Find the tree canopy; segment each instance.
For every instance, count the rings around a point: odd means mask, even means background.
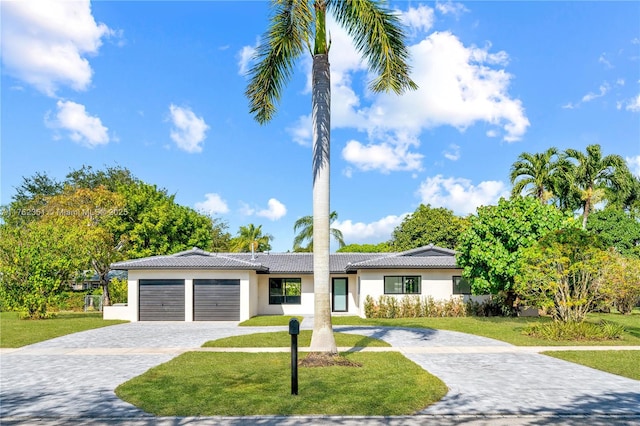
[[[230,238],[224,222],[198,213],[191,208],[179,205],[167,191],[137,179],[125,168],[109,167],[104,170],[94,170],[90,167],[85,166],[69,173],[63,182],[59,182],[43,173],[24,178],[10,205],[3,209],[0,230],[2,234],[0,264],[2,295],[10,301],[12,308],[23,310],[28,317],[44,317],[48,306],[67,285],[88,269],[100,276],[105,298],[105,306],[109,304],[109,284],[106,277],[111,263],[126,258],[135,258],[179,252],[196,246],[209,251],[220,251],[229,249]]]
[[[451,210],[442,207],[434,208],[429,205],[421,204],[412,214],[404,218],[401,224],[397,226],[393,232],[389,245],[393,251],[403,251],[431,244],[445,248],[453,249],[457,246],[460,235],[468,228],[469,223],[468,219],[456,216]]]
[[[541,203],[538,199],[529,197],[516,197],[509,200],[501,199],[497,205],[479,207],[476,216],[471,216],[469,228],[460,237],[460,242],[457,248],[457,262],[463,269],[463,276],[471,280],[473,294],[496,294],[500,292],[513,293],[514,278],[518,272],[518,266],[522,250],[532,245],[549,232],[575,226],[575,221],[569,216],[563,213],[553,206]]]

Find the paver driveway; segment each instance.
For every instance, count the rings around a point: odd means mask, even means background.
[[[454,332],[418,329],[336,326],[335,330],[380,338],[401,349],[406,356],[443,380],[451,390],[444,399],[424,410],[422,414],[439,415],[528,415],[539,416],[575,414],[628,416],[630,423],[640,420],[640,382],[613,375],[530,352],[496,340]],[[74,334],[2,353],[0,369],[0,417],[7,419],[49,417],[82,418],[110,417],[123,418],[144,417],[148,415],[117,398],[113,391],[119,384],[187,350],[201,346],[205,341],[235,335],[264,332],[265,327],[237,327],[237,323],[151,323],[138,322],[107,327]],[[283,327],[268,327],[271,331],[287,329]],[[308,329],[309,321],[304,320],[302,326]]]

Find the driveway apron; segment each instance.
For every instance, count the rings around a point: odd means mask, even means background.
[[[614,415],[631,416],[634,422],[640,419],[640,382],[537,354],[524,352],[504,342],[456,332],[421,329],[349,326],[336,326],[334,330],[380,338],[399,348],[406,356],[445,382],[450,391],[443,400],[423,410],[420,414],[437,416],[484,415]],[[283,330],[287,327],[238,327],[236,322],[166,323],[137,322],[106,327],[65,336],[3,353],[0,359],[0,418],[64,417],[69,418],[148,418],[152,417],[115,396],[114,389],[120,384],[188,350],[199,347],[206,341],[236,335]]]

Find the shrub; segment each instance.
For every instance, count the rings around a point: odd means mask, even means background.
[[[624,331],[624,327],[618,324],[605,321],[596,324],[585,322],[574,322],[555,321],[550,323],[537,324],[526,327],[523,331],[524,334],[534,337],[557,341],[603,340],[612,340],[619,339],[622,335]]]
[[[430,296],[421,298],[420,296],[405,296],[400,299],[396,297],[386,295],[380,296],[376,302],[369,294],[365,299],[365,316],[368,318],[403,318],[426,317],[455,317],[466,316],[466,305],[460,298],[453,298],[448,300],[436,301]]]
[[[121,279],[113,278],[110,282],[109,288],[110,298],[112,304],[117,303],[126,303],[128,300],[128,279]]]

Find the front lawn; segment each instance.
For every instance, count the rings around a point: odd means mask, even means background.
[[[333,325],[391,326],[398,327],[428,328],[455,331],[482,336],[499,340],[519,346],[600,346],[625,345],[640,346],[640,311],[636,310],[632,315],[608,314],[592,314],[588,315],[588,321],[595,322],[602,320],[623,325],[626,329],[621,339],[602,341],[557,341],[532,337],[522,334],[524,328],[532,324],[552,321],[547,317],[533,318],[518,317],[514,318],[492,317],[416,318],[384,319],[365,319],[355,316],[337,316],[332,318]]]
[[[91,313],[84,313],[68,312],[58,313],[55,318],[40,320],[22,320],[18,318],[18,313],[14,312],[0,312],[0,347],[5,348],[16,348],[73,333],[127,322],[128,321],[110,320],[103,320],[101,312]]]
[[[441,399],[448,391],[443,382],[400,354],[395,352],[373,353],[351,353],[343,354],[347,359],[362,364],[362,367],[299,367],[299,395],[290,395],[290,353],[222,353],[188,352],[123,384],[116,389],[117,396],[149,413],[160,416],[223,416],[262,415],[406,415],[414,413]],[[306,355],[301,352],[300,360]]]
[[[607,372],[637,380],[640,380],[640,351],[632,350],[622,350],[618,351],[610,350],[598,351],[558,351],[542,352],[546,355]]]
[[[206,342],[202,347],[232,347],[236,348],[247,347],[289,347],[291,344],[291,337],[286,330],[281,332],[257,333],[253,334],[228,337]],[[337,347],[364,347],[368,346],[387,347],[392,346],[381,340],[359,335],[334,332]],[[311,340],[311,330],[301,330],[298,336],[298,347],[309,347]]]
[[[288,326],[291,318],[295,318],[301,323],[303,319],[302,317],[289,316],[279,315],[266,315],[262,316],[254,316],[248,320],[244,321],[239,324],[241,326]]]

